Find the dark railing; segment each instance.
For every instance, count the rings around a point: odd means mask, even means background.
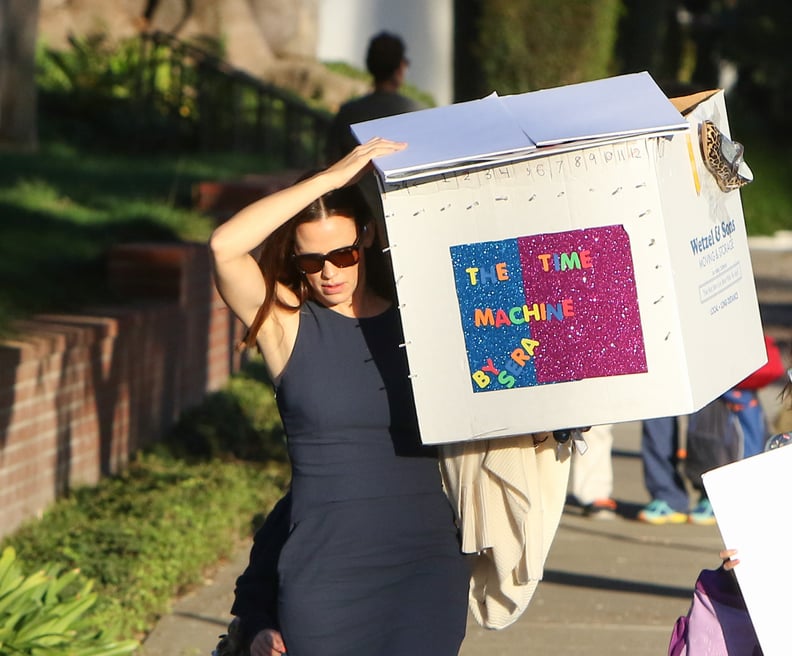
[[[299,97],[235,68],[209,52],[160,31],[144,34],[141,41],[141,74],[136,95],[141,107],[141,116],[153,123],[159,116],[171,129],[165,130],[161,137],[180,145],[199,148],[206,151],[231,150],[262,153],[289,167],[307,167],[322,164],[330,115],[309,106]]]

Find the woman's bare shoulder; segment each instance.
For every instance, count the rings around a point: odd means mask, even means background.
[[[276,288],[277,299],[272,305],[258,332],[256,340],[259,349],[264,359],[273,381],[277,381],[291,356],[299,327],[299,318],[301,305],[299,297],[291,290],[284,286],[280,285]]]

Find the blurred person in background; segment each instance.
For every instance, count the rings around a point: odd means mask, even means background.
[[[366,59],[367,68],[373,79],[373,89],[371,93],[343,104],[331,123],[327,145],[327,161],[334,162],[349,153],[358,143],[350,127],[354,124],[385,117],[424,109],[419,103],[399,93],[405,79],[409,63],[404,42],[398,35],[383,31],[370,38]],[[374,215],[378,230],[381,248],[387,246],[387,240],[381,199],[375,173],[371,171],[362,176],[358,184]]]
[[[612,497],[613,487],[612,447],[613,443],[612,424],[592,426],[585,434],[587,448],[585,453],[574,452],[571,475],[571,493],[582,508],[584,516],[594,519],[612,519],[616,517],[617,503]]]

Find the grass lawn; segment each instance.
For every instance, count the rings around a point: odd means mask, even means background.
[[[230,178],[273,170],[265,158],[238,154],[169,156],[136,156],[86,153],[64,144],[44,144],[36,154],[0,153],[0,281],[0,334],[8,333],[11,320],[42,311],[69,311],[89,304],[114,301],[105,283],[105,253],[111,244],[127,241],[149,240],[166,241],[181,240],[206,241],[213,227],[212,219],[190,208],[192,184],[201,180]]]

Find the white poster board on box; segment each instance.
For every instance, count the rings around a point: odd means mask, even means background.
[[[691,413],[763,365],[766,359],[739,193],[722,193],[701,162],[696,129],[701,119],[710,117],[728,134],[723,96],[718,93],[700,103],[686,121],[665,98],[651,97],[645,110],[656,122],[616,135],[611,124],[591,125],[589,140],[565,142],[557,124],[553,130],[560,145],[538,148],[519,143],[498,162],[444,157],[444,137],[438,130],[433,157],[379,161],[388,236],[422,441],[440,443]],[[422,124],[422,112],[402,116],[396,130],[390,118],[353,126],[360,141],[373,134],[410,142],[410,123]],[[584,108],[598,102],[618,102],[619,96],[597,93],[597,84],[591,82],[571,96]],[[623,94],[638,106],[646,94]],[[646,75],[624,76],[645,85]],[[512,108],[530,103],[509,101]]]
[[[702,479],[713,507],[725,547],[738,550],[740,564],[734,569],[764,656],[787,656],[792,642],[792,631],[785,602],[785,592],[792,588],[792,570],[785,564],[785,548],[792,539],[792,527],[785,513],[786,501],[792,493],[790,474],[792,470],[792,447],[783,447],[742,460],[704,473]]]

